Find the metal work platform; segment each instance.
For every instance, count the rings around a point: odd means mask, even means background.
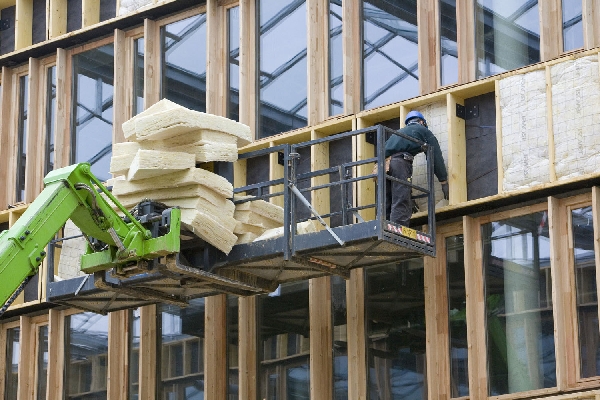
[[[386,174],[382,167],[373,172],[373,164],[384,165],[384,142],[396,132],[382,126],[377,126],[292,145],[282,145],[239,155],[248,164],[259,170],[276,156],[279,161],[281,179],[261,179],[248,167],[249,184],[234,189],[234,204],[263,200],[283,207],[284,223],[271,238],[237,245],[226,255],[192,235],[182,234],[182,248],[180,254],[148,263],[143,272],[125,279],[114,278],[109,270],[82,277],[48,284],[48,300],[97,312],[104,312],[160,302],[184,306],[190,299],[221,293],[248,295],[271,292],[281,283],[330,275],[349,276],[350,269],[385,264],[422,256],[435,256],[435,228],[433,186],[433,149],[421,142],[427,161],[425,187],[416,186],[411,182],[398,180]],[[376,184],[393,180],[411,186],[414,197],[426,200],[428,223],[419,230],[397,225],[386,219],[386,185]],[[374,157],[356,160],[353,150],[359,142],[374,144]],[[312,226],[312,231],[303,234],[302,226]],[[363,193],[371,193],[371,199]]]

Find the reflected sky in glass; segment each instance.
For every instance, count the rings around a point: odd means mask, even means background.
[[[343,113],[344,109],[343,84],[343,52],[342,19],[342,0],[330,0],[329,5],[329,45],[330,93],[330,106],[329,115],[335,115]]]
[[[583,46],[583,34],[582,11],[582,0],[562,0],[563,30],[563,44],[564,51],[568,51],[584,47]]]

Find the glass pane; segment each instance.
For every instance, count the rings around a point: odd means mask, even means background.
[[[348,359],[347,316],[346,293],[346,281],[342,278],[338,276],[332,276],[331,281],[332,298],[331,299],[332,307],[333,329],[333,370],[334,400],[348,400]]]
[[[239,6],[228,9],[228,20],[229,34],[228,38],[229,70],[228,108],[227,113],[228,118],[239,121],[239,58],[240,54],[239,47],[239,38],[240,34],[239,29],[240,22],[239,17]]]
[[[159,365],[161,366],[159,396],[163,399],[176,399],[199,400],[204,398],[204,368],[203,364],[204,336],[204,298],[191,300],[188,308],[181,308],[174,306],[162,304],[160,308],[161,313],[160,336],[159,348],[161,352]]]
[[[139,393],[139,359],[140,337],[140,310],[137,308],[130,311],[131,315],[131,331],[129,353],[129,393],[130,399],[136,399]]]
[[[363,5],[363,95],[364,110],[410,98],[419,94],[418,75],[417,4],[417,0],[403,0],[392,2],[384,2],[376,0],[364,0]]]
[[[342,0],[329,0],[329,49],[330,97],[330,106],[329,115],[332,116],[344,113],[343,72],[343,52],[342,19]]]
[[[25,201],[25,188],[26,166],[27,140],[27,118],[28,96],[28,80],[29,82],[28,74],[19,78],[19,109],[18,132],[18,140],[17,175],[17,184],[16,201]]]
[[[458,82],[458,65],[457,40],[456,0],[440,0],[439,3],[441,39],[441,52],[440,56],[441,70],[441,82],[442,86],[452,84]]]
[[[39,327],[38,334],[37,372],[37,393],[36,398],[39,400],[46,400],[47,377],[49,356],[48,353],[48,325],[43,326]]]
[[[259,137],[267,137],[307,125],[307,31],[306,2],[301,0],[259,0],[258,5],[260,26],[259,55],[259,65],[260,71],[259,82],[258,127]]]
[[[460,397],[469,395],[468,366],[468,355],[467,332],[466,309],[465,275],[464,262],[464,244],[462,235],[458,235],[446,238],[446,256],[448,287],[448,292],[450,347],[450,365],[452,397]]]
[[[540,61],[540,34],[538,4],[536,0],[524,2],[520,0],[477,0],[475,8],[476,16],[477,77],[481,78],[535,63]]]
[[[134,40],[134,61],[133,66],[134,70],[133,74],[134,92],[133,108],[132,112],[133,116],[137,115],[144,110],[144,38],[139,38]]]
[[[572,211],[572,229],[575,275],[577,295],[577,306],[579,331],[580,373],[582,379],[600,375],[600,361],[598,309],[595,256],[594,245],[592,210],[591,206],[578,209]]]
[[[106,399],[107,379],[108,333],[108,316],[87,312],[69,316],[64,320],[67,332],[65,344],[66,376],[65,391],[69,399]]]
[[[482,236],[487,314],[486,323],[487,329],[489,385],[490,395],[499,395],[556,386],[556,366],[554,342],[554,327],[551,292],[550,247],[546,212],[537,212],[529,215],[503,220],[482,225]]]
[[[309,309],[308,280],[296,283],[281,284],[276,291],[267,296],[262,296],[259,303],[260,329],[259,337],[260,351],[259,356],[260,398],[272,400],[306,400],[310,399],[309,382],[309,365],[310,349],[309,332],[310,328],[309,319]]]
[[[113,45],[109,44],[96,49],[91,50],[73,56],[73,69],[75,78],[73,84],[75,101],[73,105],[72,138],[73,163],[86,162],[91,163],[91,170],[101,182],[110,179],[109,167],[112,150],[113,99],[114,53]]]
[[[162,97],[170,100],[189,109],[205,112],[206,110],[206,15],[202,14],[172,23],[161,28],[162,46],[162,85],[161,89]]]
[[[371,400],[405,399],[412,400],[427,400],[426,381],[426,342],[424,280],[423,259],[419,258],[383,266],[366,268],[366,284],[367,350],[369,374],[368,381],[368,395]]]
[[[228,346],[227,350],[228,354],[228,374],[229,378],[228,393],[228,400],[238,400],[239,396],[239,376],[238,353],[238,340],[239,336],[238,315],[238,297],[230,295],[227,298],[228,305],[227,314],[227,332]]]
[[[19,340],[20,332],[20,328],[7,329],[6,367],[5,378],[5,394],[4,398],[7,400],[17,398],[18,382],[18,367],[20,356],[20,345]]]
[[[583,34],[582,11],[582,0],[562,0],[562,9],[563,43],[564,51],[568,51],[584,47],[583,46]]]
[[[46,94],[46,139],[45,162],[45,175],[54,169],[55,155],[55,151],[54,147],[55,141],[56,102],[56,66],[53,66],[47,69]]]

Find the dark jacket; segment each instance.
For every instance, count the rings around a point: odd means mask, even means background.
[[[433,146],[434,162],[434,172],[439,181],[447,181],[447,172],[441,150],[438,141],[431,131],[421,124],[415,123],[407,125],[398,131],[403,134],[414,138]],[[385,150],[385,158],[399,152],[405,152],[415,156],[423,151],[420,146],[416,143],[398,135],[392,135],[386,143]]]

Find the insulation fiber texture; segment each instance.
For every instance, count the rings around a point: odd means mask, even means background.
[[[153,0],[121,0],[119,10],[118,15],[123,15],[134,12],[139,9],[146,6],[153,4]]]
[[[64,237],[73,238],[61,242],[60,258],[58,264],[58,276],[62,279],[69,279],[85,275],[80,269],[80,261],[81,257],[85,252],[87,248],[87,240],[82,236],[82,233],[72,221],[68,220],[65,225],[64,230]]]
[[[552,100],[553,127],[555,150],[555,172],[558,180],[563,180],[600,171],[600,85],[598,57],[594,55],[564,62],[551,67]]]
[[[500,91],[499,99],[501,111],[502,131],[502,167],[504,172],[503,187],[504,191],[508,191],[530,187],[549,182],[549,151],[546,117],[546,86],[545,71],[541,70],[502,79],[499,83]]]
[[[431,103],[415,109],[423,114],[426,119],[430,131],[434,134],[438,141],[446,164],[447,166],[448,148],[448,134],[447,109],[445,100],[439,102]],[[427,189],[428,185],[427,181],[426,158],[424,153],[420,153],[413,159],[413,184],[420,187]],[[434,176],[435,188],[435,197],[436,201],[444,198],[443,197],[441,186]],[[427,209],[427,198],[420,198],[415,200],[421,212]],[[422,192],[413,190],[413,196],[417,196],[423,194]]]

